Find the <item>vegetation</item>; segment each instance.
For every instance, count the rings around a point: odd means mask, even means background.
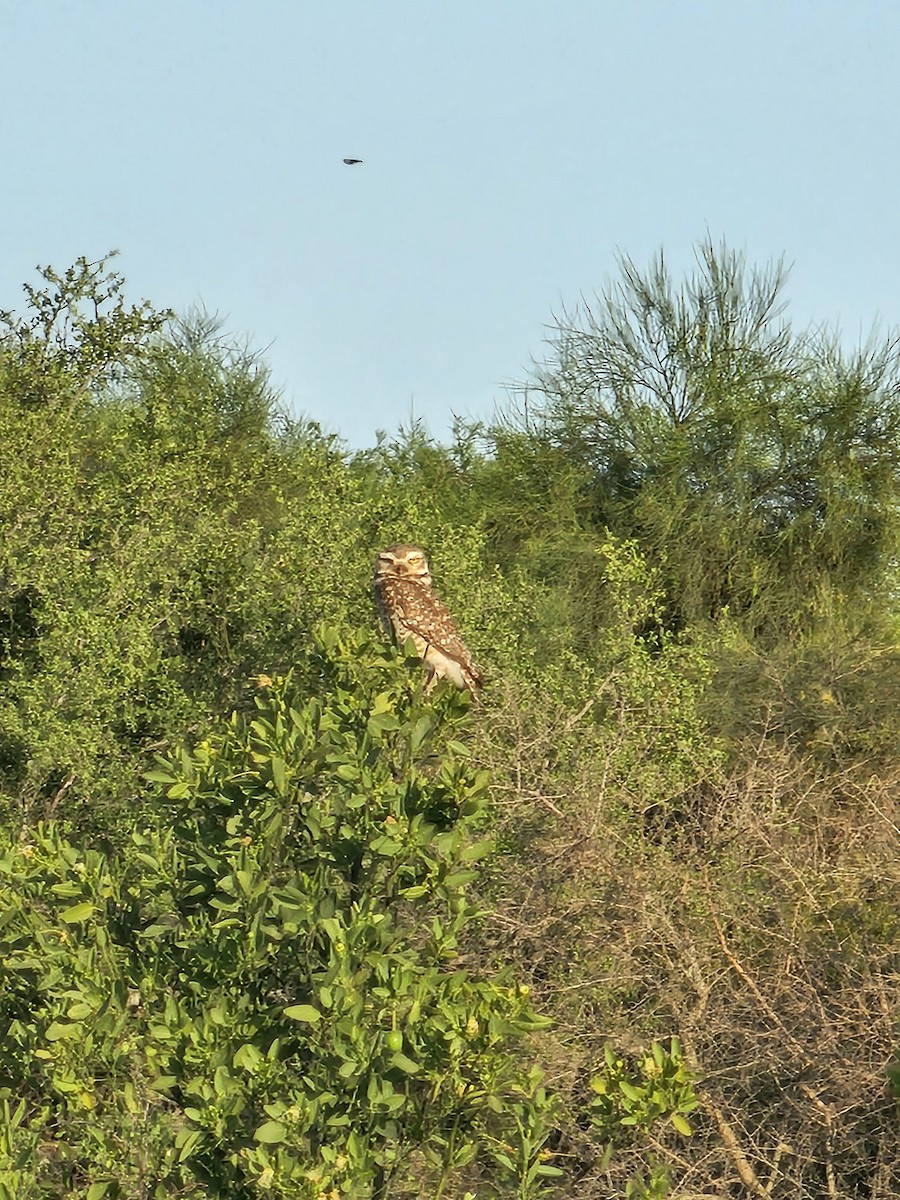
[[[832,335],[793,331],[781,308],[782,270],[751,270],[724,246],[701,245],[693,276],[676,284],[661,257],[645,271],[625,259],[615,287],[557,320],[548,353],[502,422],[460,428],[445,447],[416,427],[359,454],[281,411],[261,362],[208,321],[129,304],[107,260],[42,272],[21,313],[0,313],[0,1147],[0,1198],[430,1199],[770,1197],[774,1200],[886,1199],[899,1193],[900,766],[897,584],[900,391],[898,343],[887,337],[848,353]],[[489,676],[481,706],[444,688],[425,699],[417,664],[377,635],[369,584],[375,550],[400,539],[427,546],[439,587]]]

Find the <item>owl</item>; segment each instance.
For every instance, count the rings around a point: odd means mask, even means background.
[[[467,689],[474,697],[483,683],[482,673],[473,661],[447,608],[432,590],[432,579],[426,555],[415,545],[400,544],[389,547],[377,555],[373,585],[376,600],[385,629],[401,646],[411,637],[426,669],[426,695],[442,677],[449,680],[462,690]]]

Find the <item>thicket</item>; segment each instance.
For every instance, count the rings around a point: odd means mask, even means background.
[[[129,304],[107,261],[43,271],[22,312],[0,314],[0,1195],[110,1197],[645,1197],[889,1198],[900,1193],[897,1041],[900,849],[897,576],[900,370],[891,336],[848,352],[832,334],[792,330],[784,314],[782,268],[753,270],[725,247],[705,244],[687,280],[622,260],[619,281],[555,322],[547,356],[494,427],[460,426],[447,446],[414,427],[359,454],[281,410],[260,360],[209,321]],[[442,691],[425,702],[416,666],[377,635],[369,582],[376,549],[400,539],[426,546],[439,588],[489,676],[481,707]]]

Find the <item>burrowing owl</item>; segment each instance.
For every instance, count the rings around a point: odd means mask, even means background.
[[[474,663],[447,608],[431,590],[432,580],[426,555],[415,545],[397,544],[386,549],[377,556],[373,586],[378,607],[387,632],[393,635],[401,647],[411,637],[426,669],[426,694],[440,678],[447,678],[460,689],[468,689],[474,696],[483,683],[482,672]]]

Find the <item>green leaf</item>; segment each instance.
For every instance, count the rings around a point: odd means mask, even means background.
[[[433,730],[435,723],[434,718],[430,715],[423,715],[416,722],[413,728],[410,739],[410,746],[412,753],[416,753]]]
[[[77,1024],[70,1024],[54,1021],[48,1027],[45,1031],[44,1036],[47,1041],[55,1041],[80,1036],[81,1032]]]
[[[136,852],[135,857],[145,865],[159,872],[161,864],[152,856],[144,852]]]
[[[154,769],[144,773],[144,778],[150,782],[170,785],[175,782],[177,777],[169,770],[161,769]]]
[[[421,1069],[420,1065],[409,1058],[400,1051],[391,1055],[389,1062],[400,1070],[407,1074],[417,1074]]]
[[[192,1154],[194,1150],[201,1141],[203,1136],[203,1132],[199,1130],[183,1130],[176,1138],[176,1146],[180,1145],[180,1150],[178,1158],[178,1162],[184,1162]]]
[[[236,1050],[233,1057],[233,1065],[237,1068],[241,1068],[252,1072],[258,1069],[265,1061],[263,1054],[253,1043],[245,1043]]]
[[[321,1019],[322,1014],[318,1009],[311,1005],[307,1004],[300,1004],[287,1007],[283,1010],[283,1015],[293,1020],[310,1023],[314,1023]]]
[[[374,736],[386,732],[393,731],[399,728],[400,722],[397,716],[392,713],[382,713],[370,716],[367,723],[367,727],[369,734]]]
[[[94,905],[89,902],[83,902],[72,906],[61,913],[60,918],[64,923],[71,924],[78,923],[85,920],[94,913]]]
[[[515,1024],[521,1029],[526,1029],[530,1031],[544,1030],[553,1027],[554,1023],[553,1019],[534,1012],[527,1012],[517,1018]]]
[[[671,1123],[676,1130],[683,1135],[690,1137],[693,1133],[693,1129],[687,1120],[681,1114],[675,1113],[671,1115]]]
[[[494,848],[494,842],[490,840],[484,840],[463,848],[460,854],[460,860],[464,862],[472,862],[484,857],[492,852]]]
[[[280,1121],[270,1120],[259,1126],[255,1131],[253,1136],[256,1141],[267,1144],[275,1144],[284,1141],[287,1132],[285,1127]]]
[[[428,888],[423,885],[415,885],[402,889],[398,893],[408,900],[418,899],[428,893]]]
[[[395,856],[402,848],[402,843],[386,834],[373,840],[370,844],[370,849],[375,853],[381,856],[388,857]]]
[[[149,1086],[155,1091],[165,1092],[172,1088],[179,1082],[178,1077],[171,1075],[161,1075],[150,1081]]]
[[[443,881],[444,886],[451,889],[461,887],[477,878],[477,873],[473,871],[466,870],[462,871],[458,871],[446,876]]]
[[[92,1006],[84,1002],[78,1002],[69,1007],[65,1015],[72,1020],[79,1021],[83,1020],[93,1014],[93,1010]]]

